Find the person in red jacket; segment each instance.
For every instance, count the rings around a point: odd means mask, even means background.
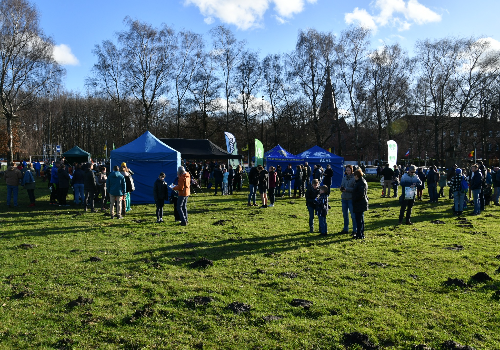
[[[191,182],[190,173],[186,172],[184,166],[179,166],[177,172],[179,180],[178,181],[178,185],[173,187],[173,191],[174,190],[178,191],[178,199],[177,204],[182,226],[186,226],[188,222],[187,204],[187,200],[190,194],[190,186]]]

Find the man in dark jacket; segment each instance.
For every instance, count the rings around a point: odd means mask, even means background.
[[[473,215],[479,215],[480,213],[480,199],[479,197],[481,192],[482,184],[483,181],[481,172],[480,172],[477,164],[473,164],[471,168],[472,173],[471,174],[471,178],[469,184],[473,197],[474,209]]]
[[[60,163],[59,162],[55,162],[51,170],[50,184],[51,192],[50,197],[49,204],[53,205],[57,205],[58,193],[59,184],[58,173],[58,169],[60,165]]]
[[[429,169],[427,176],[427,183],[428,187],[429,201],[432,203],[438,202],[437,186],[439,179],[439,174],[435,166],[431,166]]]
[[[386,163],[384,168],[381,172],[381,173],[384,178],[383,191],[382,197],[390,197],[391,188],[394,175],[394,171],[390,168],[388,163]]]
[[[166,175],[162,172],[161,172],[156,180],[154,184],[153,189],[154,200],[156,205],[156,209],[157,223],[163,223],[163,210],[164,204],[166,197],[167,190],[167,186],[164,180]]]
[[[252,167],[250,170],[248,177],[249,185],[249,187],[248,206],[257,206],[256,201],[256,194],[258,182],[258,175],[259,175],[258,171],[256,167]]]
[[[57,174],[58,172],[59,187],[58,192],[59,206],[63,206],[65,207],[69,206],[66,201],[66,199],[68,192],[70,184],[70,177],[68,173],[64,164],[61,164],[59,168]]]
[[[314,233],[314,227],[315,205],[315,201],[319,194],[319,182],[317,179],[313,179],[311,185],[306,191],[306,196],[305,194],[306,201],[306,205],[308,210],[309,216],[309,223],[310,233]]]
[[[284,185],[284,191],[288,186],[288,193],[290,198],[291,196],[291,183],[294,172],[290,163],[285,171],[283,171]]]
[[[97,185],[95,177],[91,167],[92,167],[92,164],[86,164],[84,171],[84,188],[85,198],[84,211],[87,211],[87,208],[90,207],[92,213],[96,212],[94,206],[95,194],[97,190]]]
[[[305,190],[307,190],[309,188],[310,184],[312,171],[310,165],[309,167],[308,162],[305,162],[303,168],[303,176],[305,179]]]
[[[217,189],[219,186],[222,193],[223,174],[219,163],[214,169],[213,174],[215,185],[215,191],[214,195],[217,195]]]
[[[458,167],[455,163],[452,168],[447,172],[447,180],[448,182],[452,180],[452,179],[455,175],[456,174],[456,170]],[[453,192],[451,188],[449,190],[449,199],[452,199],[453,197]]]

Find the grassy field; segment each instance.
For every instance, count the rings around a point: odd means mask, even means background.
[[[154,205],[138,205],[122,220],[111,220],[102,213],[85,213],[78,207],[62,208],[49,206],[46,184],[39,181],[36,195],[39,202],[34,209],[29,208],[26,190],[20,189],[19,208],[6,208],[6,185],[0,184],[0,349],[378,349],[459,349],[459,344],[477,349],[500,349],[500,245],[500,209],[492,206],[479,216],[469,216],[471,209],[464,213],[465,221],[452,216],[450,199],[442,200],[437,204],[419,202],[414,206],[413,226],[397,226],[399,210],[397,199],[380,198],[380,183],[369,183],[370,209],[366,214],[366,240],[358,241],[337,233],[342,229],[340,193],[335,189],[330,196],[331,209],[327,221],[330,234],[325,238],[309,233],[304,199],[278,199],[275,208],[260,209],[246,206],[246,191],[224,197],[206,193],[192,195],[188,200],[189,226],[181,227],[174,223],[171,205],[166,205],[165,224],[156,224]],[[203,258],[211,260],[207,267],[192,267]]]

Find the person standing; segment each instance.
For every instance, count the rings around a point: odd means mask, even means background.
[[[97,187],[96,179],[92,170],[93,164],[87,163],[84,168],[84,188],[85,196],[84,211],[86,212],[89,207],[90,207],[92,213],[96,212],[94,206],[95,199],[95,195]]]
[[[154,199],[156,206],[156,211],[157,223],[163,223],[163,210],[166,194],[168,191],[166,184],[164,180],[166,175],[162,172],[161,172],[155,182],[153,187],[153,191]]]
[[[400,182],[400,178],[401,172],[398,166],[396,165],[394,165],[394,172],[392,184],[393,191],[394,195],[391,197],[396,198],[398,197],[398,187]]]
[[[498,167],[494,167],[493,169],[494,173],[492,173],[492,178],[494,189],[493,201],[495,206],[500,206],[499,200],[500,194],[500,168]]]
[[[353,229],[353,237],[357,232],[357,226],[355,218],[352,200],[352,193],[354,189],[355,179],[353,174],[352,165],[348,164],[345,169],[345,175],[342,180],[340,188],[341,192],[341,200],[343,217],[344,221],[344,225],[343,229],[339,234],[349,234],[349,212],[350,212]]]
[[[319,193],[319,197],[315,200],[316,208],[316,212],[318,217],[320,236],[325,236],[328,234],[326,218],[328,213],[329,208],[328,199],[329,188],[324,185],[320,187]]]
[[[439,190],[438,199],[439,197],[443,198],[445,197],[444,193],[444,189],[447,185],[447,175],[445,171],[441,171],[439,176],[439,180],[438,184],[440,189]]]
[[[22,178],[22,174],[20,170],[15,167],[15,163],[11,161],[10,165],[5,173],[4,177],[7,185],[7,206],[10,207],[11,199],[12,197],[13,201],[14,207],[18,207],[18,190],[19,182]]]
[[[354,173],[355,182],[352,194],[352,200],[354,213],[357,227],[355,239],[365,239],[364,230],[365,227],[364,222],[364,212],[368,210],[368,199],[367,192],[368,186],[366,181],[363,176],[364,175],[361,169],[356,169]]]
[[[34,173],[31,163],[27,163],[27,171],[25,172],[22,180],[22,184],[27,191],[30,202],[31,203],[27,206],[30,207],[34,207],[35,205],[35,197],[34,192],[36,187]]]
[[[223,172],[222,172],[220,164],[217,164],[214,170],[213,169],[213,174],[215,189],[214,195],[217,195],[217,189],[220,188],[222,195],[224,194],[223,187]]]
[[[269,180],[268,171],[261,165],[258,166],[259,176],[259,181],[258,185],[259,189],[259,192],[261,196],[262,206],[259,208],[266,208],[268,207],[267,203],[268,201],[267,194],[268,188],[269,190],[268,184]]]
[[[275,189],[277,185],[277,174],[274,167],[270,165],[268,175],[269,179],[269,183],[268,198],[270,203],[268,206],[270,207],[274,207],[275,199]]]
[[[415,167],[416,166],[412,165],[408,167],[408,172],[403,175],[401,179],[402,195],[401,193],[400,202],[401,206],[400,211],[399,222],[400,226],[403,222],[404,215],[406,210],[406,225],[412,225],[411,218],[412,208],[414,204],[416,195],[415,196],[415,191],[417,187],[422,185],[422,181],[415,173]],[[407,192],[406,188],[412,189],[413,195],[410,195],[409,190],[407,196]]]
[[[234,182],[235,174],[235,170],[234,170],[232,165],[229,165],[228,174],[228,193],[229,195],[233,195]]]
[[[180,216],[182,226],[187,226],[188,222],[187,201],[190,194],[190,187],[191,179],[189,173],[185,171],[184,167],[180,166],[177,171],[178,177],[178,185],[172,188],[178,192],[178,203],[177,201],[178,208],[178,212]]]
[[[248,206],[257,206],[256,201],[256,193],[257,189],[259,172],[258,171],[256,167],[252,167],[250,170],[248,177],[249,185]]]
[[[62,163],[59,167],[58,171],[59,187],[58,192],[59,202],[59,206],[68,207],[69,205],[67,204],[66,200],[70,185],[70,179],[71,179],[68,173],[64,164]]]
[[[310,187],[312,169],[311,168],[308,164],[308,162],[305,162],[303,168],[303,173],[305,180],[305,190],[306,190]]]
[[[242,169],[241,165],[238,165],[235,170],[234,177],[234,189],[240,191],[242,187]]]
[[[284,193],[286,188],[288,187],[288,191],[289,199],[291,196],[291,183],[294,172],[291,164],[288,164],[287,170],[286,168],[283,172],[284,184],[283,191],[283,195]]]
[[[303,181],[302,176],[302,169],[301,165],[297,165],[296,168],[294,179],[294,193],[293,198],[296,198],[297,196],[297,190],[298,192],[298,197],[301,197],[302,181]]]
[[[51,170],[50,185],[51,191],[49,203],[51,205],[58,205],[57,201],[58,197],[58,190],[59,186],[58,171],[60,164],[59,162],[55,162]]]
[[[132,176],[134,174],[132,170],[128,168],[125,162],[122,162],[121,167],[121,174],[124,176],[126,184],[126,193],[123,197],[124,203],[123,202],[122,213],[122,217],[127,212],[131,210],[131,194],[135,189],[135,187]]]
[[[327,168],[325,169],[324,174],[323,184],[327,186],[330,190],[332,182],[332,178],[334,174],[330,164],[327,164]]]
[[[281,165],[277,165],[276,169],[277,181],[276,185],[276,189],[275,193],[277,197],[281,197],[282,195],[282,188],[284,180],[283,179],[283,175]]]
[[[421,182],[420,185],[417,185],[417,199],[420,201],[422,201],[422,197],[423,191],[425,188],[426,176],[423,172],[423,170],[420,166],[417,170],[417,175]]]
[[[229,195],[229,174],[227,169],[223,169],[223,184],[222,195]]]
[[[306,198],[306,205],[309,215],[309,232],[312,233],[314,232],[314,227],[315,205],[315,201],[319,194],[319,182],[317,179],[313,179],[310,186],[309,187],[306,191],[305,200]]]
[[[107,190],[106,184],[107,176],[107,171],[105,166],[101,166],[100,169],[100,173],[99,173],[96,181],[102,198],[101,203],[101,210],[104,211],[108,195]]]
[[[438,203],[437,186],[439,179],[439,174],[435,166],[430,166],[429,171],[427,175],[427,183],[429,198],[429,202],[434,203]]]
[[[116,203],[116,216],[118,219],[122,219],[122,198],[126,192],[126,186],[125,177],[120,173],[120,169],[117,165],[113,167],[113,172],[111,172],[107,178],[106,183],[107,188],[109,192],[110,198],[110,218],[113,219],[114,217],[114,208]]]
[[[390,197],[390,194],[394,175],[394,171],[390,168],[388,163],[386,163],[384,168],[381,172],[381,174],[384,178],[383,186],[383,190],[382,197]]]
[[[473,215],[479,215],[481,211],[480,200],[480,195],[482,187],[483,182],[483,178],[481,172],[480,172],[477,164],[475,164],[471,166],[471,172],[470,189],[472,193],[473,198],[474,208]]]
[[[72,183],[74,192],[74,202],[76,205],[85,203],[84,184],[84,173],[82,169],[80,164],[77,164],[73,173]]]
[[[34,163],[33,167],[36,173],[36,176],[39,177],[40,177],[41,165],[39,161],[38,160]]]
[[[466,193],[469,190],[461,185],[463,181],[467,181],[465,177],[464,177],[460,168],[456,168],[456,175],[451,178],[450,185],[450,189],[453,193],[454,203],[454,211],[455,215],[461,215],[463,211],[463,207]]]

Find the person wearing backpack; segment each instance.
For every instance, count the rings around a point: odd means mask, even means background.
[[[462,215],[465,196],[468,191],[469,186],[466,178],[463,176],[462,171],[459,167],[455,171],[456,175],[451,178],[450,185],[450,190],[452,191],[454,200],[454,211],[455,215]]]

